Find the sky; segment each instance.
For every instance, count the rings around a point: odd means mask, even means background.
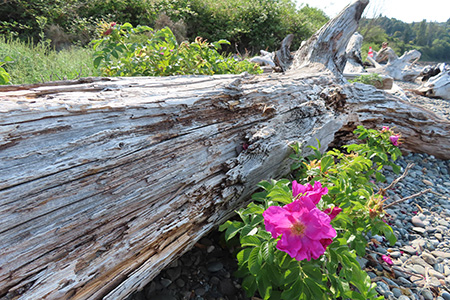
[[[415,22],[419,22],[425,19],[430,22],[446,22],[450,17],[450,0],[371,0],[365,10],[363,16],[370,18],[376,17],[381,14],[384,16],[397,19],[407,23]],[[331,18],[335,17],[344,7],[353,2],[352,0],[296,0],[299,7],[304,3],[322,10]]]

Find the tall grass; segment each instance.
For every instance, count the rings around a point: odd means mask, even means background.
[[[95,76],[99,75],[93,66],[93,50],[88,48],[72,47],[58,52],[50,48],[49,46],[42,43],[34,44],[30,41],[26,42],[16,39],[0,37],[0,60],[7,56],[11,57],[13,61],[3,66],[11,77],[11,84],[26,84],[68,79],[75,79],[80,77]]]

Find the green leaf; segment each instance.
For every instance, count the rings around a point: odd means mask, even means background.
[[[264,300],[266,300],[270,299],[271,293],[273,288],[270,281],[267,277],[266,273],[265,272],[261,272],[263,273],[257,276],[257,282],[259,294],[263,297]]]
[[[382,230],[384,235],[388,240],[390,244],[390,245],[394,245],[396,243],[397,239],[394,233],[392,228],[389,225],[385,224],[386,225],[382,227]]]
[[[379,172],[377,172],[375,173],[376,179],[378,182],[385,182],[386,180],[385,176],[381,173]]]
[[[306,264],[302,266],[302,269],[303,271],[306,275],[317,283],[321,284],[322,282],[322,272],[320,266],[310,264]]]
[[[326,172],[330,167],[334,165],[334,158],[332,156],[326,155],[321,158],[321,170],[322,172]]]
[[[117,59],[119,58],[119,56],[116,50],[112,50],[111,53],[111,55]]]
[[[237,257],[238,262],[240,266],[242,266],[246,263],[248,262],[250,255],[253,249],[254,248],[245,248],[239,252],[238,253],[236,257]]]
[[[242,222],[235,221],[233,222],[227,226],[227,228],[225,232],[225,240],[228,241],[234,237],[238,233],[239,233],[244,225]]]
[[[282,299],[287,300],[296,300],[301,298],[299,297],[303,294],[304,284],[301,278],[297,277],[296,281],[286,290],[282,293]]]
[[[258,256],[260,249],[260,247],[254,247],[251,251],[248,260],[248,267],[251,274],[257,275],[260,270],[261,266],[261,265],[258,260]]]
[[[243,279],[242,286],[245,291],[247,296],[250,297],[254,296],[255,293],[257,289],[257,286],[256,277],[252,275],[249,275]]]
[[[310,299],[314,298],[315,299],[322,299],[326,300],[328,298],[326,298],[321,286],[319,285],[314,281],[310,278],[306,277],[304,280],[306,288],[310,291],[311,297]]]
[[[98,68],[98,67],[104,58],[103,56],[99,56],[95,58],[94,61],[94,68]]]
[[[241,245],[242,247],[253,246],[260,246],[261,244],[261,240],[257,237],[252,235],[248,235],[241,238]]]

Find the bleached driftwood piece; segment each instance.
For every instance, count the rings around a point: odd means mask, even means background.
[[[408,81],[413,81],[419,76],[421,72],[421,68],[414,66],[414,63],[420,58],[421,54],[418,50],[412,50],[404,53],[401,57],[397,57],[395,53],[391,48],[387,47],[387,48],[381,50],[377,55],[377,59],[381,56],[386,56],[388,60],[387,64],[383,65],[380,64],[372,58],[368,57],[367,58],[376,68],[368,68],[367,71],[371,73],[377,73],[382,75],[386,75],[391,77],[395,80]]]
[[[260,65],[261,66],[269,66],[273,68],[276,66],[273,60],[274,56],[274,54],[273,52],[269,52],[262,50],[260,51],[261,55],[260,56],[256,56],[249,59],[250,62],[256,63]]]
[[[431,77],[416,90],[413,92],[429,97],[433,97],[445,99],[450,101],[450,70],[438,74],[438,75]]]
[[[316,145],[316,138],[322,142],[322,151],[337,137],[344,139],[357,124],[397,126],[408,142],[403,143],[412,150],[426,152],[441,158],[450,159],[449,122],[432,120],[434,116],[370,86],[355,84],[342,84],[343,78],[338,66],[343,66],[342,55],[350,35],[344,30],[354,30],[367,0],[358,0],[351,5],[333,21],[329,22],[308,44],[314,51],[307,51],[303,46],[297,60],[298,66],[282,73],[253,76],[241,75],[115,78],[87,78],[74,81],[28,86],[0,87],[0,94],[0,273],[0,297],[7,299],[123,299],[149,282],[164,267],[187,250],[206,233],[229,217],[232,212],[246,202],[259,180],[279,177],[289,172],[290,144]],[[330,44],[332,52],[320,48]],[[329,65],[334,73],[326,70]]]
[[[346,48],[346,55],[347,61],[343,73],[362,73],[366,72],[363,65],[361,54],[361,49],[363,40],[363,36],[356,31],[351,38]]]
[[[274,61],[277,67],[279,67],[281,72],[285,72],[290,66],[292,62],[293,58],[290,49],[294,36],[293,34],[288,34],[283,40],[281,44],[280,49],[276,51],[274,57]]]
[[[295,70],[307,67],[311,68],[315,68],[319,70],[328,69],[340,80],[344,80],[342,75],[346,62],[346,55],[345,55],[347,44],[357,28],[363,11],[368,4],[370,0],[361,0],[353,2],[347,6],[333,19],[332,19],[308,40],[296,53],[291,68]]]
[[[340,131],[335,134],[335,143],[331,146],[337,146],[355,141],[355,135],[348,134],[358,125],[363,125],[367,128],[381,129],[380,126],[388,126],[396,132],[401,134],[401,149],[407,152],[426,153],[431,154],[438,158],[447,160],[450,159],[450,122],[423,107],[401,99],[372,86],[359,83],[355,83],[351,85],[346,85],[339,89],[335,90],[333,94],[334,102],[345,102],[342,108],[348,115],[347,121]]]

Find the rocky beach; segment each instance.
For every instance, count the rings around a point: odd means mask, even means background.
[[[413,300],[450,300],[450,161],[443,161],[426,154],[410,153],[398,159],[397,163],[402,167],[402,171],[406,170],[408,165],[413,164],[405,176],[387,192],[386,205],[394,204],[386,209],[387,219],[397,237],[398,241],[392,246],[381,236],[366,235],[368,243],[366,256],[359,258],[359,262],[376,285],[376,291],[386,299]],[[179,300],[183,299],[214,300],[230,300],[247,299],[238,279],[233,276],[233,272],[238,268],[234,254],[224,244],[220,232],[216,230],[200,240],[194,248],[173,262],[142,290],[130,296],[127,300]],[[450,106],[449,101],[424,97],[415,94],[407,89],[415,89],[419,83],[399,82],[400,91],[411,102],[426,107],[445,119],[450,120]],[[400,176],[386,170],[387,182],[378,187],[384,188]],[[421,195],[395,203],[414,194]]]

